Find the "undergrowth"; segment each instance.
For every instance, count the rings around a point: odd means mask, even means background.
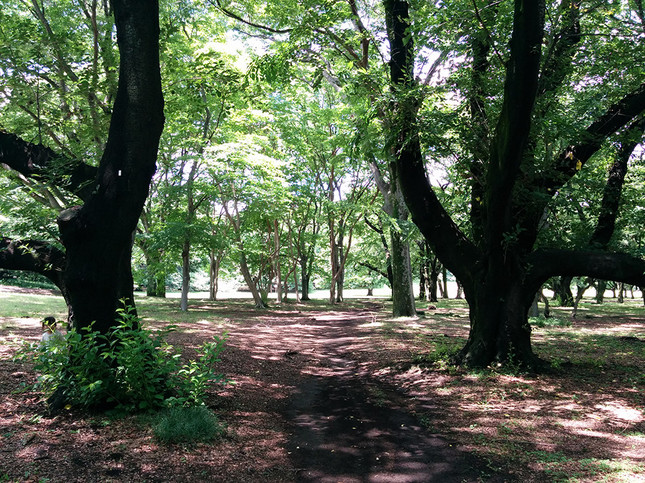
[[[226,384],[226,378],[214,370],[224,346],[226,334],[202,345],[200,358],[181,365],[179,352],[164,340],[174,327],[170,326],[159,332],[155,333],[144,327],[140,319],[127,308],[119,310],[116,324],[108,334],[102,334],[90,327],[78,331],[72,328],[64,337],[53,339],[47,344],[39,343],[25,344],[20,350],[16,358],[32,362],[38,375],[36,386],[50,400],[63,401],[67,408],[76,407],[85,409],[106,407],[128,412],[180,406],[199,406],[203,404],[207,388],[212,384]]]
[[[157,421],[153,427],[153,432],[156,438],[163,443],[169,444],[176,443],[185,443],[208,442],[222,436],[225,431],[225,427],[213,413],[204,406],[196,406],[192,407],[180,407],[170,408],[160,413]]]

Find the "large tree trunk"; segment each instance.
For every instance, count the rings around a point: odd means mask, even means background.
[[[154,0],[115,0],[113,4],[120,57],[119,84],[114,106],[106,148],[100,163],[95,189],[83,206],[67,210],[59,216],[58,221],[62,242],[66,249],[66,262],[64,280],[72,310],[72,324],[77,328],[86,327],[93,323],[96,330],[106,333],[114,323],[115,314],[123,299],[125,303],[134,305],[131,266],[133,235],[147,195],[151,178],[155,171],[158,145],[163,126],[163,100],[159,64],[159,47],[158,3]]]
[[[457,356],[455,361],[469,366],[484,367],[492,363],[511,364],[527,367],[535,367],[538,360],[532,351],[530,335],[531,329],[528,320],[528,312],[538,287],[528,286],[522,283],[524,273],[519,269],[519,265],[500,258],[489,262],[487,271],[481,274],[480,278],[464,285],[464,292],[470,308],[471,327],[467,343]]]

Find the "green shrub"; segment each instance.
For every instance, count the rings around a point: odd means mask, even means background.
[[[36,386],[48,397],[56,393],[69,405],[84,408],[108,406],[129,412],[175,406],[193,406],[202,404],[210,383],[226,383],[224,376],[215,372],[214,368],[224,347],[226,335],[202,346],[201,357],[181,366],[180,355],[165,339],[173,327],[168,327],[156,334],[143,327],[140,319],[126,308],[118,311],[118,321],[107,336],[90,328],[84,329],[82,334],[72,329],[63,340],[54,344],[29,344],[20,351],[19,357],[34,362],[35,370],[40,373]]]
[[[208,442],[220,436],[224,433],[224,426],[221,424],[216,415],[203,406],[194,406],[192,407],[178,407],[168,409],[160,413],[158,421],[153,427],[153,431],[156,438],[163,443]]]

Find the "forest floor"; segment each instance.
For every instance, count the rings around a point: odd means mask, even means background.
[[[638,301],[597,305],[586,303],[571,326],[564,311],[533,328],[534,351],[554,364],[552,373],[535,375],[490,369],[474,371],[448,366],[446,358],[464,343],[468,329],[467,309],[462,301],[441,301],[419,318],[391,319],[387,300],[363,298],[332,308],[319,301],[302,304],[288,303],[262,311],[253,310],[247,300],[191,301],[189,313],[179,313],[176,300],[138,299],[139,310],[149,328],[159,328],[172,323],[180,328],[168,340],[191,358],[201,343],[228,331],[227,348],[222,354],[221,369],[234,383],[210,392],[207,404],[226,424],[225,435],[214,442],[165,445],[156,440],[145,416],[116,417],[68,412],[50,417],[41,396],[30,388],[36,377],[28,364],[11,360],[22,341],[36,341],[41,336],[39,321],[45,315],[65,316],[63,301],[46,291],[0,288],[0,481],[49,482],[215,482],[445,482],[506,481],[645,482],[645,312]]]

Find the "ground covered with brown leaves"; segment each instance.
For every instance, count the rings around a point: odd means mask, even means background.
[[[38,317],[0,317],[0,481],[227,481],[441,482],[478,481],[645,481],[645,378],[642,367],[645,356],[645,318],[626,315],[591,317],[590,312],[572,326],[535,329],[535,352],[555,362],[556,370],[551,374],[531,375],[492,370],[468,371],[446,365],[447,354],[464,343],[468,324],[466,307],[454,301],[443,303],[420,318],[390,319],[386,302],[366,299],[331,308],[321,303],[289,304],[263,311],[252,310],[247,301],[193,302],[187,315],[177,315],[177,301],[152,302],[141,298],[139,306],[146,323],[155,328],[174,322],[180,327],[169,339],[189,358],[203,341],[228,330],[228,346],[222,356],[221,369],[234,383],[209,394],[208,405],[226,424],[225,436],[211,443],[165,445],[155,440],[146,416],[113,418],[103,414],[65,413],[51,418],[40,395],[29,388],[36,378],[29,366],[11,359],[21,340],[37,340],[40,334]]]

